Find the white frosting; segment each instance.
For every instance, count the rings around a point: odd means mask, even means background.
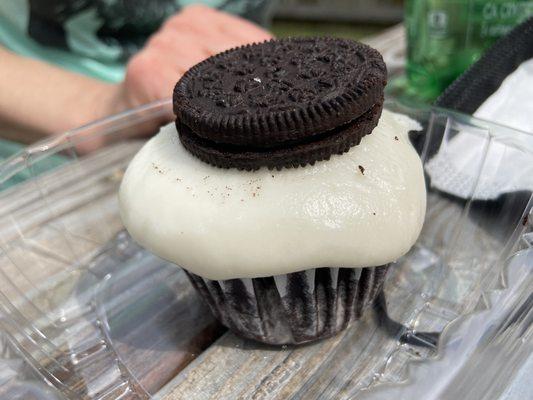
[[[382,265],[394,261],[409,250],[419,235],[425,215],[426,193],[421,161],[408,139],[407,131],[419,128],[417,123],[401,115],[383,111],[378,127],[347,153],[304,168],[271,171],[265,168],[252,172],[215,168],[195,158],[181,146],[174,124],[166,126],[141,149],[129,165],[121,185],[119,197],[122,218],[125,226],[136,241],[154,253],[200,276],[210,279],[248,278],[283,274],[316,267],[361,267]]]

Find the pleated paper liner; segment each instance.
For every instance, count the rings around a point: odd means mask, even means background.
[[[348,268],[320,268],[270,277],[246,279],[236,279],[216,281],[205,279],[189,272],[187,273],[194,287],[200,292],[214,314],[225,326],[238,335],[264,343],[276,345],[301,344],[332,336],[346,328],[351,322],[360,318],[364,311],[372,305],[383,285],[389,266],[383,266],[352,269]]]

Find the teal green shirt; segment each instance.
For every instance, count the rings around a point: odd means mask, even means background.
[[[183,6],[194,3],[201,3],[239,15],[263,24],[273,2],[268,0],[205,0],[201,1],[185,0],[0,0],[0,44],[17,53],[49,62],[73,71],[111,82],[117,82],[123,79],[127,59],[142,47],[149,36],[156,31],[167,17],[180,10]]]

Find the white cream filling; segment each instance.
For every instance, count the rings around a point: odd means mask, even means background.
[[[316,267],[362,267],[382,265],[398,259],[410,249],[419,235],[424,219],[426,204],[426,193],[421,160],[408,140],[407,131],[418,128],[418,124],[404,116],[384,110],[376,129],[347,153],[304,168],[271,171],[265,168],[252,172],[216,168],[198,160],[183,148],[173,124],[166,126],[141,149],[131,162],[122,181],[119,196],[122,219],[126,228],[137,242],[157,255],[207,279],[249,278],[283,274]]]

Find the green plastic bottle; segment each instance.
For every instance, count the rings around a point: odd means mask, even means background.
[[[485,49],[516,26],[533,14],[533,0],[406,0],[406,21],[408,50],[407,73],[409,94],[424,102],[432,102],[451,83],[474,62],[478,60]]]

